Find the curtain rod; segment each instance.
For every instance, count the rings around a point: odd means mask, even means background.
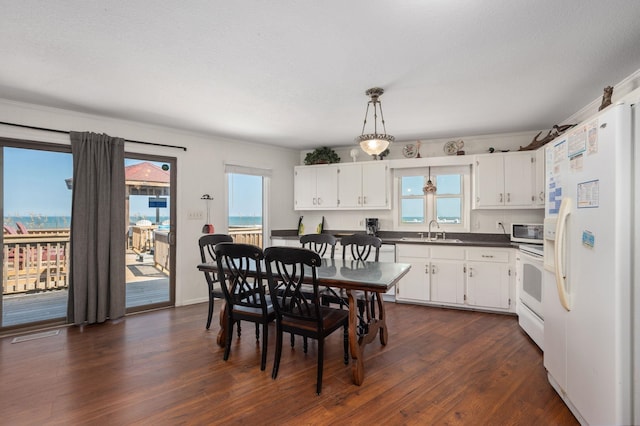
[[[0,124],[8,125],[18,127],[36,130],[48,131],[53,132],[59,133],[70,134],[70,131],[61,130],[41,127],[25,125],[14,123],[4,122],[0,122]],[[163,147],[181,149],[187,152],[187,148],[182,146],[164,144],[149,142],[133,140],[125,139],[125,142],[147,145]]]

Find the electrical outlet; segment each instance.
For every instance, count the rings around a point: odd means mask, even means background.
[[[187,214],[187,219],[190,220],[203,220],[204,218],[204,212],[201,210],[189,210]]]
[[[503,229],[503,225],[502,221],[496,221],[496,229],[501,230]]]

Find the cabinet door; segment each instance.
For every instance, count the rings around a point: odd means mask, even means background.
[[[467,305],[489,308],[507,309],[510,307],[509,292],[509,286],[510,278],[508,265],[494,262],[476,262],[472,261],[467,263]]]
[[[525,152],[509,154],[504,156],[504,196],[505,206],[519,206],[526,207],[533,206],[535,197],[533,186],[534,158],[535,154],[530,152]]]
[[[476,207],[480,208],[485,207],[492,207],[503,206],[505,201],[504,190],[504,166],[503,155],[499,154],[492,154],[490,155],[481,155],[476,157],[475,184],[475,195]]]
[[[545,151],[544,147],[536,150],[535,161],[535,185],[534,183],[535,190],[534,194],[535,196],[535,200],[534,205],[541,208],[544,208],[545,200],[545,182],[546,178],[545,173]]]
[[[401,263],[407,263],[411,264],[411,268],[407,274],[396,284],[396,301],[425,302],[429,300],[430,289],[429,286],[429,265],[424,258],[403,257],[398,260]]]
[[[369,163],[362,164],[362,205],[366,208],[384,208],[389,207],[388,194],[388,167],[386,163],[374,161]]]
[[[338,180],[338,190],[339,208],[358,208],[362,207],[362,168],[360,164],[346,164],[339,167]]]
[[[437,260],[432,260],[430,266],[430,285],[431,295],[430,300],[433,302],[439,302],[455,304],[464,304],[464,283],[465,279],[464,264],[459,261]]]
[[[294,198],[295,196],[294,207],[297,210],[316,208],[316,169],[312,167],[296,167],[294,174]]]
[[[336,208],[338,205],[338,166],[327,165],[316,168],[316,209]]]

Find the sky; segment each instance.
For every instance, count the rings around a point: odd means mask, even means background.
[[[3,199],[4,216],[29,216],[33,215],[52,216],[70,216],[72,191],[67,188],[65,180],[73,175],[72,155],[68,153],[5,147],[3,151],[3,186],[4,190]],[[262,178],[258,176],[239,175],[235,174],[229,177],[230,198],[229,203],[229,216],[262,216]],[[130,196],[130,216],[141,214],[155,219],[155,208],[148,208],[148,196]],[[167,208],[160,208],[160,216],[169,216],[169,198]],[[141,162],[142,160],[125,159],[125,166]],[[164,163],[149,161],[159,166]]]

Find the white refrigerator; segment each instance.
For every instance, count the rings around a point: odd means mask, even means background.
[[[545,149],[546,198],[545,215],[544,262],[545,266],[543,311],[545,320],[544,335],[544,365],[547,370],[549,381],[581,423],[595,425],[617,425],[640,424],[637,383],[638,373],[638,304],[634,302],[639,268],[638,239],[634,237],[640,227],[639,194],[635,167],[640,169],[640,165],[633,157],[640,148],[640,141],[636,129],[640,129],[639,115],[633,102],[622,102],[608,108],[549,143]]]

